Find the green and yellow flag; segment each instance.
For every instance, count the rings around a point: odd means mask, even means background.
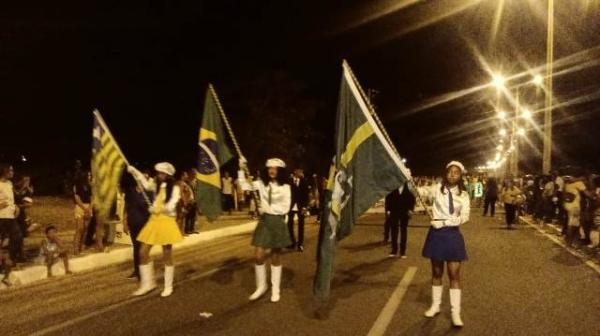
[[[335,137],[336,141],[336,153],[326,193],[326,203],[323,210],[317,255],[318,260],[314,283],[314,295],[321,300],[328,300],[330,293],[330,285],[334,275],[334,261],[337,242],[351,234],[356,220],[379,200],[405,183],[410,174],[376,122],[361,92],[348,64],[344,61],[338,105]]]
[[[119,147],[102,118],[99,112],[95,109],[94,116],[92,155],[91,167],[92,177],[92,203],[97,217],[100,221],[104,221],[109,217],[110,211],[116,201],[120,178],[127,161],[123,155]]]
[[[199,152],[197,182],[197,193],[196,198],[199,207],[208,220],[212,221],[218,218],[222,211],[221,184],[220,167],[234,157],[226,144],[223,129],[223,123],[219,113],[218,98],[209,84],[206,95],[202,124],[199,134]]]

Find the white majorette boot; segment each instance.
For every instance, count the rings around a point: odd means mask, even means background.
[[[162,293],[161,292],[161,297],[166,297],[170,296],[173,292],[174,267],[173,265],[165,265],[164,276],[164,289]]]
[[[139,265],[140,277],[140,287],[131,295],[136,296],[141,296],[146,294],[155,289],[156,285],[154,277],[154,268],[153,261],[144,265]]]
[[[435,316],[440,313],[440,306],[442,301],[443,287],[444,286],[432,286],[432,304],[430,308],[424,313],[425,317],[431,318]]]
[[[449,294],[450,292],[451,313],[452,323],[454,327],[462,328],[464,325],[460,315],[461,309],[461,289],[450,289]]]
[[[279,302],[280,298],[280,287],[282,271],[282,265],[276,266],[271,265],[271,281],[272,287],[271,289],[272,293],[271,298],[271,302]]]
[[[256,286],[256,290],[249,298],[250,301],[254,301],[259,299],[263,295],[267,292],[268,288],[266,280],[266,268],[265,263],[261,265],[255,265]]]

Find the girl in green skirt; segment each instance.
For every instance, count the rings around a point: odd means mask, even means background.
[[[252,301],[258,300],[268,291],[266,268],[265,263],[267,258],[271,258],[271,302],[278,302],[280,298],[280,288],[282,269],[280,259],[281,249],[292,244],[285,218],[291,207],[291,187],[286,181],[285,163],[280,159],[275,158],[267,160],[266,169],[261,178],[253,183],[253,188],[259,197],[258,211],[260,215],[259,220],[253,236],[252,244],[255,248],[255,255],[256,291],[248,298]]]

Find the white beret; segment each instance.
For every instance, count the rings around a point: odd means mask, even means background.
[[[274,167],[285,168],[286,166],[285,162],[282,160],[278,158],[270,158],[272,159],[268,159],[266,163],[266,167]]]
[[[154,168],[158,172],[164,173],[168,175],[173,176],[174,175],[176,171],[174,166],[170,163],[166,162],[159,162],[161,163],[157,163]]]
[[[455,166],[459,168],[461,171],[461,173],[465,173],[467,172],[464,166],[461,162],[457,161],[452,161],[446,165],[446,169],[450,168],[451,166]]]

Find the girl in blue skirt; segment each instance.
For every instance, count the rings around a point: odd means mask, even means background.
[[[285,171],[286,164],[280,159],[275,158],[267,160],[266,169],[261,178],[253,183],[253,187],[259,196],[259,202],[258,211],[260,215],[259,220],[253,236],[252,244],[255,248],[255,255],[256,291],[248,298],[252,301],[258,300],[268,291],[265,261],[269,256],[271,260],[271,302],[278,302],[280,298],[280,288],[282,269],[280,259],[281,249],[292,244],[285,217],[289,212],[291,205],[291,187],[286,181],[288,175]]]
[[[431,259],[432,269],[432,305],[425,313],[425,317],[433,317],[439,313],[442,299],[444,266],[446,265],[450,282],[450,295],[452,323],[456,327],[462,327],[463,323],[460,315],[461,305],[460,272],[462,262],[468,260],[463,237],[459,229],[460,225],[469,221],[470,209],[470,199],[462,181],[465,168],[460,162],[452,161],[446,167],[446,175],[441,184],[434,186],[433,195],[433,218],[423,250],[423,256]]]

